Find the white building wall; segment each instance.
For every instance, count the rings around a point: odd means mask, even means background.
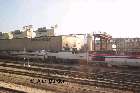
[[[93,44],[92,40],[93,42],[92,37],[89,33],[87,37],[87,42],[88,50],[91,51],[92,51],[92,42]]]
[[[84,44],[82,40],[80,38],[73,36],[68,36],[70,35],[66,36],[62,36],[62,46],[63,48],[66,47],[66,43],[70,49],[75,48],[77,48],[77,50],[80,50]]]

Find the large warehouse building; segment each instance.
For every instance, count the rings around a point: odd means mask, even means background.
[[[26,48],[27,51],[45,50],[52,51],[60,51],[66,49],[64,48],[69,48],[69,49],[73,48],[77,48],[77,50],[80,50],[83,46],[84,45],[82,39],[83,41],[83,39],[76,36],[70,35],[64,35],[62,36],[53,36],[47,37],[31,38],[25,38],[9,39],[0,39],[0,51],[22,51]]]

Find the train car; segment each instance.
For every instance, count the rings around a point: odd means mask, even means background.
[[[133,53],[135,52],[131,53],[127,53],[126,55],[115,55],[111,53],[94,53],[92,57],[92,60],[95,62],[102,64],[106,64],[110,66],[121,66],[136,67],[140,67],[140,57],[139,53]]]
[[[28,53],[22,52],[13,52],[12,55],[16,55],[21,58],[27,58],[34,59],[47,60],[55,62],[72,63],[77,63],[81,61],[84,61],[86,64],[87,60],[89,62],[95,63],[104,64],[112,66],[121,66],[136,67],[140,67],[140,57],[137,55],[124,55],[122,56],[118,55],[114,55],[113,51],[112,53],[110,52],[106,52],[106,53],[102,51],[103,52],[98,52],[94,53],[96,52],[79,53],[65,52],[49,52],[41,51],[37,51],[35,52],[26,52]]]
[[[57,62],[62,63],[69,63],[76,64],[83,61],[84,62],[86,63],[87,59],[87,53],[80,53],[66,52],[67,51],[63,52],[65,51],[57,52],[51,52],[41,51],[38,51],[34,52],[13,52],[10,54],[16,56],[20,58],[33,59],[33,60],[38,59],[42,61],[50,62],[50,61],[54,63],[59,63]]]
[[[123,66],[136,67],[140,67],[140,57],[136,57],[126,56],[105,56],[105,63],[106,63],[113,66]]]

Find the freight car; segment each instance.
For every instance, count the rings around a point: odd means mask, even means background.
[[[50,52],[42,51],[30,52],[26,52],[26,54],[23,50],[22,52],[14,52],[10,53],[10,55],[20,58],[36,59],[40,59],[42,61],[48,60],[45,62],[51,62],[49,61],[56,63],[67,63],[76,64],[80,62],[89,63],[91,62],[92,63],[106,64],[108,67],[108,65],[111,66],[121,66],[136,67],[140,67],[140,56],[132,55],[134,56],[130,55],[123,55],[123,56],[106,53],[107,54],[100,53],[100,54],[93,52],[76,53],[70,52]]]

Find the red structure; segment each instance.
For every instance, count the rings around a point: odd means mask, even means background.
[[[93,34],[94,38],[94,51],[96,51],[96,45],[95,40],[96,38],[100,38],[100,50],[103,50],[103,41],[105,41],[105,50],[107,50],[107,47],[108,43],[112,37],[113,36],[108,35],[105,33],[101,34]]]

